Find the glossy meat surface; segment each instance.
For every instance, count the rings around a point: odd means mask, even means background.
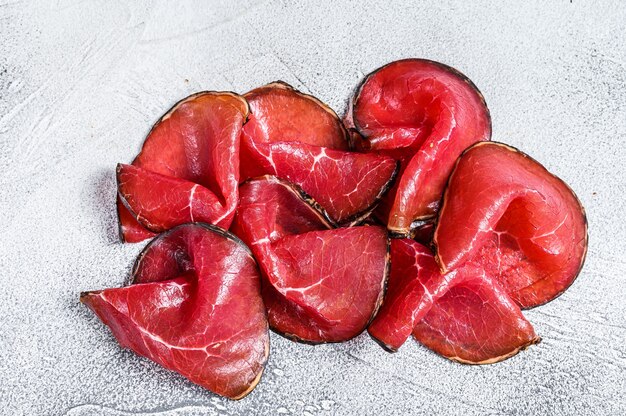
[[[426,316],[414,327],[413,335],[418,341],[438,354],[455,361],[470,364],[486,364],[498,362],[510,357],[529,346],[540,341],[531,324],[522,314],[520,309],[501,286],[481,269],[468,265],[456,271],[462,275],[462,279],[433,304]]]
[[[311,343],[346,341],[362,332],[376,312],[380,304],[388,271],[388,240],[383,227],[368,226],[333,229],[319,208],[311,206],[311,201],[306,201],[298,188],[274,177],[266,177],[245,183],[240,189],[240,203],[232,230],[249,245],[258,261],[263,275],[263,294],[271,328],[290,338]]]
[[[239,155],[241,128],[248,115],[248,107],[244,98],[232,93],[203,92],[191,96],[178,103],[158,121],[146,139],[141,151],[132,164],[139,170],[134,170],[132,175],[118,177],[119,195],[118,208],[122,236],[125,241],[137,241],[142,237],[189,221],[195,207],[203,206],[204,214],[194,220],[206,221],[228,228],[233,217],[237,201],[237,188],[239,180]],[[170,212],[163,211],[172,200],[179,205],[187,200],[189,209],[178,210],[173,206]],[[139,226],[147,229],[149,233],[141,233]],[[171,178],[172,183],[164,180],[163,176]],[[128,213],[121,211],[128,209]]]
[[[297,184],[320,203],[336,223],[358,222],[361,217],[369,212],[390,187],[396,171],[396,163],[393,158],[381,155],[348,152],[348,142],[346,132],[336,114],[329,108],[311,96],[303,94],[282,83],[274,83],[254,90],[245,95],[250,104],[251,110],[250,121],[243,127],[241,159],[241,180],[268,174],[276,176]]]
[[[491,139],[491,125],[489,113],[482,96],[474,85],[464,76],[457,71],[440,63],[418,59],[408,59],[390,63],[369,75],[357,92],[352,104],[352,113],[348,120],[361,135],[358,146],[372,152],[391,156],[401,162],[400,174],[396,185],[384,200],[378,214],[395,236],[410,235],[412,222],[426,220],[435,216],[445,184],[457,158],[465,148],[476,142]]]
[[[458,280],[458,274],[454,271],[445,275],[441,274],[432,254],[429,249],[410,239],[392,239],[391,244],[391,270],[384,300],[379,312],[368,328],[368,333],[386,349],[392,351],[398,350],[410,336],[414,327],[430,310],[434,302],[448,291]]]
[[[140,255],[133,271],[133,282],[130,286],[83,293],[80,299],[109,327],[120,344],[214,392],[230,398],[241,398],[250,392],[258,383],[269,353],[268,325],[260,292],[260,280],[258,268],[248,248],[232,234],[213,226],[197,224],[187,224],[172,229],[153,240]]]
[[[587,247],[587,231],[584,211],[574,193],[566,184],[528,156],[508,146],[497,143],[481,143],[474,146],[463,155],[453,173],[445,194],[434,237],[438,261],[443,271],[455,269],[469,260],[480,265],[495,278],[521,307],[527,308],[548,302],[564,291],[573,281],[581,269]]]

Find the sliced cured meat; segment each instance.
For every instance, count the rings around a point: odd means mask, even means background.
[[[368,226],[334,229],[326,219],[326,214],[296,186],[272,177],[265,177],[244,183],[240,188],[240,202],[232,230],[250,246],[259,263],[263,278],[263,295],[271,328],[292,339],[312,343],[345,341],[361,333],[375,314],[380,304],[389,267],[388,242],[385,230],[381,227]]]
[[[142,241],[156,236],[156,234],[148,230],[140,224],[118,196],[116,202],[116,208],[118,216],[119,232],[120,237],[124,242],[131,243],[141,242]]]
[[[346,152],[348,145],[347,134],[336,114],[329,108],[313,97],[300,93],[284,83],[274,83],[252,91],[245,95],[250,104],[251,110],[250,121],[243,127],[242,144],[241,180],[268,174],[283,178],[299,185],[325,208],[335,223],[356,223],[371,210],[391,185],[397,168],[394,158],[380,155]]]
[[[191,222],[203,222],[210,223],[220,226],[229,226],[232,220],[233,213],[225,215],[222,203],[213,192],[199,184],[186,180],[159,174],[131,165],[124,165],[120,164],[117,169],[118,191],[122,201],[128,205],[127,209],[139,223],[144,225],[153,232],[161,232],[181,224]]]
[[[396,161],[389,157],[370,154],[362,154],[340,151],[293,142],[281,142],[270,144],[261,144],[254,147],[260,153],[249,153],[249,162],[245,166],[253,166],[255,174],[250,174],[251,169],[244,177],[252,177],[266,174],[275,175],[299,185],[325,209],[334,222],[343,224],[358,223],[363,216],[368,214],[382,196],[388,191],[397,171]]]
[[[187,224],[172,229],[153,240],[139,257],[133,272],[133,282],[130,286],[83,293],[80,299],[109,327],[120,344],[218,394],[235,399],[243,397],[253,389],[260,379],[269,351],[268,325],[260,293],[260,280],[258,268],[249,250],[237,237],[212,225]]]
[[[250,138],[256,143],[296,142],[339,150],[349,150],[349,143],[346,130],[336,114],[332,109],[311,95],[303,94],[284,82],[274,82],[246,93],[244,96],[250,105],[251,113],[249,120],[244,129],[243,136]]]
[[[444,271],[456,268],[468,260],[478,263],[497,280],[521,307],[528,308],[550,301],[564,291],[574,280],[582,267],[587,247],[587,230],[584,210],[576,196],[568,186],[533,159],[511,147],[498,143],[478,143],[464,153],[451,176],[443,201],[433,241],[440,266]]]
[[[486,364],[493,363],[509,358],[528,346],[539,342],[540,338],[536,335],[532,326],[522,314],[520,309],[509,297],[504,289],[481,269],[467,265],[457,271],[464,276],[462,281],[454,286],[435,302],[427,314],[414,328],[413,335],[421,343],[435,352],[452,360],[469,364]]]
[[[118,171],[119,196],[123,203],[117,203],[123,240],[136,241],[140,238],[189,221],[192,215],[198,221],[206,221],[228,228],[232,220],[237,201],[237,188],[239,180],[239,155],[241,128],[248,115],[248,106],[243,98],[233,93],[203,92],[191,96],[179,102],[156,123],[146,139],[141,151],[132,164],[138,169],[123,168]],[[176,200],[174,205],[167,213],[164,207]],[[199,206],[203,214],[196,217],[195,212]],[[138,224],[149,232],[139,232]],[[183,201],[187,201],[187,208],[182,208]],[[138,221],[134,223],[130,217]]]
[[[401,162],[400,174],[396,185],[384,199],[379,212],[394,236],[410,235],[412,223],[427,220],[435,216],[444,187],[455,161],[464,149],[476,142],[491,139],[491,125],[489,113],[481,94],[471,81],[457,71],[440,63],[418,59],[408,59],[390,63],[369,75],[358,90],[353,100],[351,115],[347,119],[364,138],[357,146],[379,154],[392,156]]]
[[[434,302],[448,291],[462,277],[455,270],[443,276],[430,250],[415,241],[407,239],[393,239],[391,243],[391,271],[384,300],[379,312],[368,328],[369,333],[381,346],[390,351],[396,351],[410,336],[414,327],[430,310]]]

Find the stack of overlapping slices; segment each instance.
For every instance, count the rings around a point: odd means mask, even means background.
[[[269,353],[269,328],[295,341],[313,343],[346,341],[366,331],[387,350],[396,351],[410,336],[446,358],[465,363],[492,363],[504,359],[541,340],[521,311],[550,301],[567,289],[581,269],[588,244],[584,210],[571,189],[532,158],[504,144],[492,142],[490,116],[482,96],[468,79],[452,68],[428,60],[410,59],[388,64],[368,76],[357,90],[343,123],[327,105],[279,81],[240,95],[228,92],[201,92],[181,100],[154,125],[133,164],[117,166],[119,230],[126,243],[153,238],[136,261],[129,286],[82,293],[81,298],[112,331],[120,344],[218,394],[235,399],[245,396],[259,381]]]

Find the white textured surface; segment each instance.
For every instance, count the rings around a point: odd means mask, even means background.
[[[626,241],[626,5],[622,2],[557,1],[520,4],[495,0],[466,5],[461,2],[372,2],[370,8],[357,4],[266,2],[142,2],[146,6],[84,1],[0,2],[0,236],[0,413],[8,415],[63,414],[121,416],[131,412],[160,412],[164,415],[334,414],[375,415],[422,413],[465,414],[626,414]],[[404,57],[424,57],[450,64],[468,75],[483,92],[493,115],[494,139],[522,148],[568,182],[587,208],[590,230],[590,251],[582,275],[566,294],[550,304],[527,313],[544,342],[501,364],[478,367],[463,366],[443,360],[410,340],[396,355],[387,354],[365,335],[347,344],[312,347],[293,343],[273,335],[271,358],[261,384],[250,396],[239,402],[225,401],[127,351],[122,351],[104,326],[77,301],[79,291],[121,285],[142,245],[118,244],[114,208],[114,164],[131,161],[152,123],[174,102],[192,92],[205,89],[245,90],[279,78],[318,96],[340,112],[362,75],[389,61]]]

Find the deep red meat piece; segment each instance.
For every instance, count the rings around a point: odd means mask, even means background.
[[[533,159],[511,147],[498,143],[479,143],[467,150],[460,159],[451,176],[443,201],[433,241],[440,266],[444,271],[457,268],[469,259],[482,265],[489,275],[494,277],[521,307],[527,308],[548,302],[564,291],[574,280],[582,267],[587,247],[587,228],[584,210],[574,193],[566,184]]]
[[[486,364],[498,362],[510,357],[529,346],[540,341],[532,326],[522,314],[520,309],[501,286],[480,268],[469,264],[456,271],[464,276],[461,282],[455,285],[433,304],[426,316],[415,326],[413,333],[416,340],[437,353],[452,360],[468,364]]]
[[[132,243],[140,242],[158,235],[148,230],[139,223],[118,196],[116,200],[116,208],[118,216],[119,234],[123,242]]]
[[[255,143],[297,142],[339,150],[349,150],[347,133],[335,112],[329,107],[313,96],[299,92],[289,85],[283,82],[275,82],[253,90],[244,95],[250,106],[251,113],[250,118],[244,129],[243,136],[251,138]]]
[[[481,94],[471,81],[457,71],[440,63],[419,59],[409,59],[389,63],[368,76],[355,95],[347,121],[348,126],[352,123],[362,137],[352,135],[357,147],[396,158],[401,164],[400,174],[395,186],[383,200],[378,213],[384,220],[394,236],[405,236],[411,234],[412,223],[430,219],[435,216],[445,184],[457,158],[465,148],[476,142],[491,139],[491,125],[489,113]]]
[[[201,224],[186,224],[172,229],[156,238],[147,246],[139,257],[133,271],[133,282],[130,286],[83,293],[81,299],[111,330],[121,345],[134,351],[218,394],[235,399],[245,396],[256,386],[262,374],[269,351],[268,325],[260,292],[260,280],[258,268],[248,248],[235,236],[217,227]]]
[[[157,122],[146,139],[141,151],[132,164],[137,168],[131,175],[123,175],[125,168],[118,172],[119,197],[118,208],[122,237],[126,241],[137,241],[141,238],[189,221],[194,209],[180,209],[183,201],[189,201],[189,206],[202,207],[203,214],[193,218],[197,221],[206,221],[227,228],[232,221],[237,201],[237,188],[239,180],[239,155],[241,128],[248,115],[248,105],[242,97],[232,93],[202,92],[186,98],[178,103]],[[138,225],[149,231],[142,234]],[[163,177],[169,177],[172,181],[166,181]],[[132,221],[131,216],[139,222]]]
[[[250,104],[251,112],[249,120],[243,128],[241,158],[241,180],[268,174],[283,178],[300,186],[326,209],[333,221],[339,223],[356,223],[371,211],[382,196],[389,188],[395,176],[397,167],[394,158],[381,155],[347,152],[348,144],[347,134],[341,122],[333,111],[314,97],[300,93],[285,83],[274,83],[254,90],[244,95]]]
[[[377,315],[368,328],[369,334],[386,349],[390,351],[396,351],[410,336],[414,327],[430,310],[434,302],[448,291],[461,277],[456,270],[444,275],[440,273],[439,268],[430,250],[415,241],[408,239],[392,239],[391,244],[391,271],[385,296],[383,303]]]
[[[250,246],[259,263],[263,278],[263,295],[271,328],[292,339],[312,343],[345,341],[361,333],[375,314],[381,302],[389,266],[388,240],[383,227],[367,226],[333,229],[326,219],[326,214],[297,187],[273,177],[265,177],[244,183],[240,188],[240,202],[232,230]]]
[[[120,164],[117,169],[118,191],[122,201],[132,208],[126,211],[133,213],[135,218],[153,232],[162,232],[181,224],[191,222],[202,222],[214,224],[218,226],[229,226],[232,220],[233,214],[225,215],[222,203],[213,192],[199,184],[190,181],[156,173],[131,165],[124,165]]]

